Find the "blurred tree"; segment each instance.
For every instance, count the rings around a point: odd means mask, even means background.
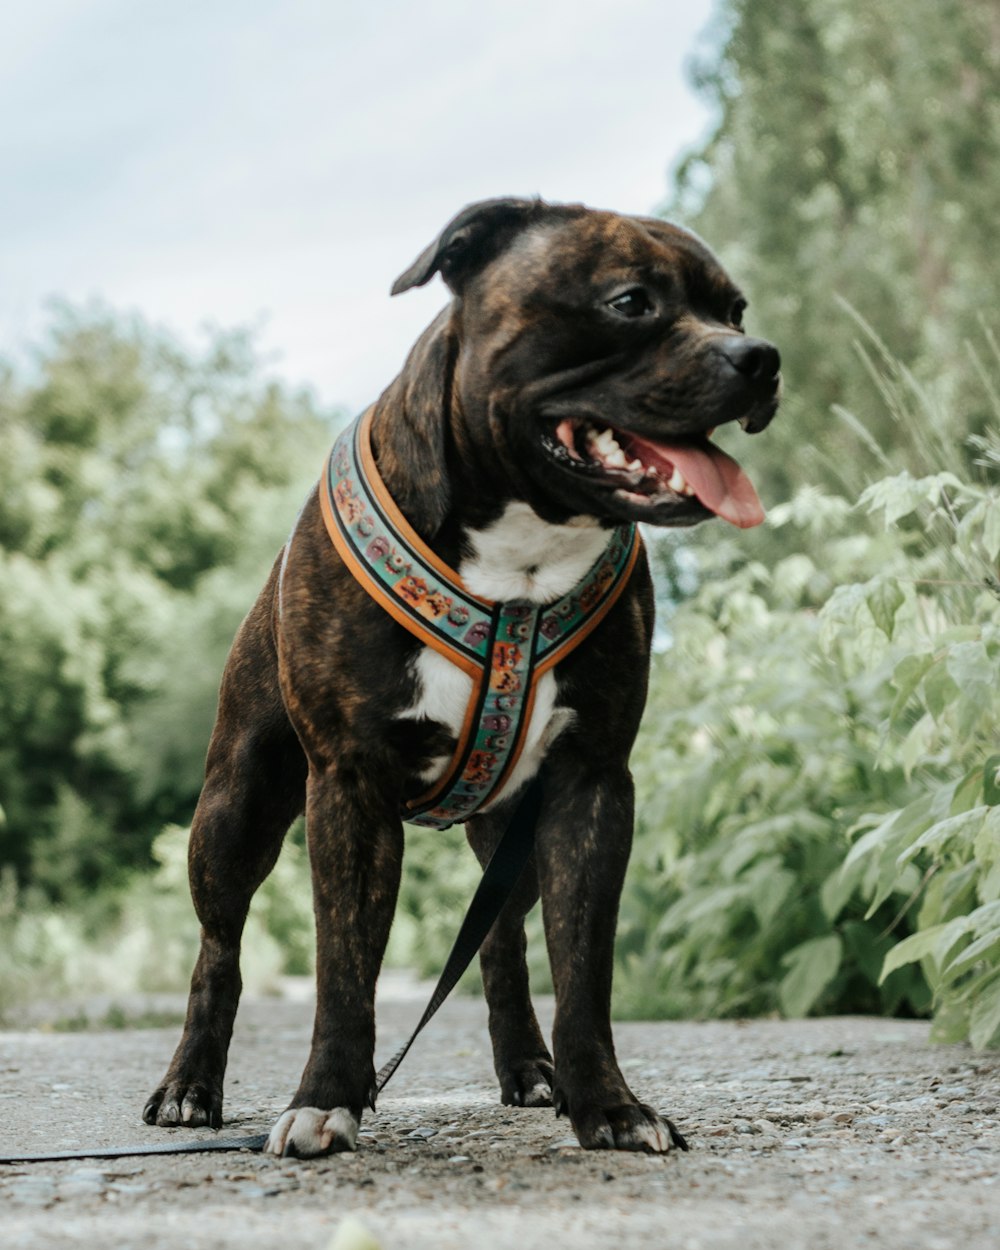
[[[709,140],[681,163],[667,214],[688,223],[717,247],[751,298],[750,325],[779,342],[785,363],[786,399],[782,418],[767,437],[772,445],[765,472],[774,493],[785,496],[793,483],[822,480],[853,489],[882,470],[870,444],[835,417],[834,405],[853,411],[898,464],[906,463],[895,424],[902,417],[877,400],[870,372],[856,348],[857,328],[836,297],[846,300],[875,330],[889,352],[963,418],[962,430],[941,432],[943,444],[986,422],[982,391],[971,388],[968,344],[983,341],[982,316],[993,325],[1000,302],[1000,272],[995,263],[995,221],[1000,165],[1000,10],[994,0],[888,0],[876,6],[853,0],[724,0],[724,43],[698,65],[694,79],[718,108],[718,125]]]
[[[187,819],[197,792],[223,657],[322,462],[334,428],[305,395],[293,395],[264,379],[251,339],[244,333],[215,334],[205,352],[197,356],[138,320],[121,321],[105,311],[61,309],[31,383],[21,382],[9,368],[0,375],[0,735],[0,861],[58,896],[105,880],[119,869],[146,862],[151,841],[167,819]]]

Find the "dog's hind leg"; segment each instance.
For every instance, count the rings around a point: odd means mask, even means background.
[[[207,759],[206,778],[192,826],[189,853],[189,873],[194,906],[202,927],[200,952],[194,969],[183,1035],[165,1077],[146,1104],[142,1115],[147,1124],[221,1126],[224,1070],[241,988],[238,951],[251,897],[275,864],[287,828],[303,808],[306,771],[305,757],[285,713],[280,696],[265,592],[239,632],[228,662],[220,694],[219,711]]]
[[[272,1128],[265,1150],[272,1154],[306,1157],[355,1148],[363,1107],[374,1106],[375,985],[388,937],[399,886],[403,848],[403,833],[395,792],[387,791],[372,760],[351,759],[346,751],[334,760],[312,762],[307,788],[307,824],[317,930],[317,1002],[311,1051],[297,1090],[289,1106]]]
[[[506,1105],[529,1106],[551,1106],[552,1059],[541,1033],[530,997],[524,918],[538,900],[539,892],[535,858],[533,854],[480,950],[480,963],[489,1014],[489,1024],[495,1067],[501,1090],[501,1102]],[[503,832],[506,817],[490,813],[469,821],[466,827],[467,837],[481,864],[486,865]]]

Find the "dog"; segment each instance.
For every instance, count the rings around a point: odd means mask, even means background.
[[[757,493],[737,463],[709,440],[714,427],[736,421],[751,434],[765,429],[779,406],[780,358],[775,346],[743,330],[745,299],[708,247],[693,234],[662,220],[507,197],[473,204],[458,214],[394,285],[393,295],[441,276],[453,295],[367,416],[370,461],[427,559],[454,570],[474,603],[514,604],[510,640],[492,679],[491,746],[479,748],[464,785],[487,789],[509,737],[515,663],[528,646],[514,628],[521,617],[564,599],[634,525],[691,526],[715,515],[744,529],[764,519]],[[366,559],[402,588],[381,603],[331,540],[334,525],[367,525],[350,476],[312,493],[230,651],[190,842],[190,884],[202,934],[183,1034],[167,1073],[143,1110],[147,1124],[221,1126],[224,1071],[240,992],[239,947],[250,898],[275,864],[288,825],[305,810],[317,930],[317,1002],[311,1050],[296,1093],[268,1136],[267,1152],[305,1157],[355,1148],[363,1108],[374,1105],[374,992],[396,902],[403,850],[402,812],[447,770],[461,732],[475,678],[401,623],[407,597],[430,628],[465,629],[468,609],[422,579],[386,537],[371,537]],[[652,582],[638,542],[629,568],[605,566],[590,590],[599,599],[617,575],[621,592],[581,644],[537,679],[520,744],[499,791],[467,816],[467,837],[481,862],[489,859],[522,789],[534,777],[542,792],[532,859],[479,953],[494,1060],[503,1104],[553,1107],[568,1116],[582,1147],[666,1152],[672,1143],[668,1123],[631,1092],[616,1062],[610,1019],[613,949],[618,906],[633,833],[633,790],[628,761],[645,701],[653,620]],[[556,1003],[551,1053],[531,1007],[523,919],[540,896]],[[554,637],[577,601],[544,616]]]

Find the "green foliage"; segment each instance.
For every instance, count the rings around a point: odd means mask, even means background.
[[[752,325],[781,346],[786,384],[785,418],[770,436],[780,448],[765,467],[771,487],[783,497],[810,480],[852,494],[880,470],[870,436],[895,467],[915,468],[911,443],[897,438],[892,410],[878,402],[868,364],[858,355],[856,330],[837,305],[844,298],[878,333],[889,354],[917,376],[951,424],[937,432],[960,458],[966,430],[978,431],[990,416],[967,366],[967,343],[980,339],[980,319],[1000,306],[1000,272],[994,262],[996,171],[1000,163],[1000,10],[989,0],[750,0],[726,0],[721,7],[724,42],[702,59],[695,80],[718,111],[714,134],[681,164],[667,214],[688,223],[716,246],[750,296]],[[843,410],[863,416],[864,434]]]
[[[889,918],[865,928],[861,900],[843,899],[843,932],[834,940],[823,889],[840,870],[851,813],[892,794],[904,781],[898,768],[879,769],[880,718],[871,696],[886,684],[886,675],[858,663],[858,655],[823,651],[821,608],[834,597],[836,575],[855,566],[859,551],[845,519],[823,565],[809,551],[809,541],[770,570],[758,563],[740,564],[738,548],[723,540],[713,552],[701,554],[703,584],[672,619],[673,646],[656,660],[648,709],[634,760],[639,816],[633,868],[622,910],[620,1004],[631,1015],[664,1009],[670,1015],[746,1014],[783,1009],[915,1009],[922,1005],[917,978],[898,978],[880,994],[876,985],[879,960],[872,948]],[[886,559],[886,543],[876,542],[866,554],[876,567]]]
[[[74,906],[54,906],[35,889],[20,890],[9,867],[0,877],[0,944],[6,955],[0,966],[0,1019],[26,1000],[95,994],[123,995],[185,989],[198,949],[198,926],[187,887],[186,853],[188,830],[171,825],[154,840],[151,851],[153,869],[132,874],[123,884],[75,900]],[[274,992],[282,975],[310,973],[313,965],[313,922],[307,857],[300,825],[291,831],[276,868],[255,896],[243,940],[242,978],[250,993]]]
[[[415,969],[423,977],[436,978],[440,972],[457,934],[459,926],[480,878],[478,862],[468,845],[461,825],[440,832],[407,825],[402,881],[387,956],[390,963]],[[466,975],[466,987],[475,984],[477,972],[475,968]]]
[[[1000,456],[999,350],[988,318],[1000,301],[992,227],[1000,140],[1000,25],[990,0],[895,0],[874,8],[853,0],[726,0],[722,38],[695,73],[718,109],[715,133],[681,164],[668,212],[712,240],[750,295],[754,327],[779,342],[787,396],[752,470],[770,496],[785,500],[764,530],[732,542],[714,532],[656,545],[671,614],[635,765],[641,807],[636,864],[624,902],[619,1001],[627,1012],[682,1014],[879,1009],[922,1013],[933,1003],[939,1032],[986,1045],[1000,1022],[995,826],[1000,502],[995,485]]]
[[[945,471],[916,478],[904,472],[882,478],[863,491],[855,506],[811,489],[770,513],[786,554],[772,566],[743,561],[731,541],[698,546],[701,583],[670,620],[673,645],[658,658],[635,767],[640,815],[635,869],[624,901],[619,999],[626,1013],[671,1015],[874,1010],[922,1013],[934,1004],[940,1034],[986,1045],[1000,1028],[1000,757],[995,755],[1000,708],[1000,624],[998,616],[996,489]],[[990,438],[980,439],[981,465],[994,480],[999,460]],[[911,408],[920,397],[911,378]],[[894,398],[906,405],[905,385]]]
[[[167,336],[137,321],[117,320],[104,312],[61,310],[30,382],[7,371],[0,376],[0,738],[0,862],[56,899],[72,899],[149,862],[150,844],[166,821],[188,819],[198,790],[221,668],[228,646],[320,465],[333,429],[304,396],[291,396],[264,379],[245,334],[216,335],[201,356],[183,350]]]

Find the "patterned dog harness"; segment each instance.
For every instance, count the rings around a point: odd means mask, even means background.
[[[427,547],[394,504],[377,469],[370,444],[371,408],[339,436],[328,458],[320,493],[323,515],[335,549],[363,588],[421,642],[448,658],[473,679],[473,688],[454,755],[441,780],[424,794],[404,804],[402,815],[408,822],[441,829],[466,820],[501,792],[516,763],[525,739],[539,678],[578,646],[606,615],[626,585],[641,545],[634,524],[616,527],[604,552],[572,591],[544,606],[525,600],[497,602],[472,595],[459,576]]]

